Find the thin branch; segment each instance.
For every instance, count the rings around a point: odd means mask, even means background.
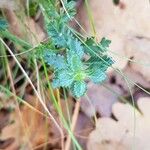
[[[74,132],[77,120],[80,108],[80,100],[78,100],[75,105],[75,107],[72,119],[71,127],[71,131]],[[69,136],[68,135],[65,147],[65,150],[70,150],[71,142],[71,137]]]

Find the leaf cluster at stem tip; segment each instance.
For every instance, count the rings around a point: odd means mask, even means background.
[[[91,37],[87,38],[83,43],[76,37],[68,26],[69,22],[75,15],[75,1],[64,1],[64,5],[66,9],[65,11],[60,3],[56,0],[53,1],[49,1],[49,4],[45,3],[42,3],[43,9],[43,14],[45,18],[46,28],[48,35],[50,38],[51,42],[50,46],[44,46],[44,43],[39,49],[42,53],[42,57],[47,64],[54,70],[54,77],[52,83],[53,88],[65,87],[70,89],[72,93],[76,98],[80,98],[82,96],[86,93],[87,87],[86,80],[90,80],[95,83],[100,83],[106,79],[106,71],[113,63],[112,59],[106,53],[111,42],[109,39],[104,38],[98,43]]]

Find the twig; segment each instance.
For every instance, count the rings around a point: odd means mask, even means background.
[[[79,112],[80,106],[80,100],[78,100],[75,105],[75,107],[72,119],[71,127],[71,131],[74,132],[77,120]],[[68,135],[65,147],[65,150],[70,150],[71,141],[71,137],[69,136]]]
[[[61,113],[62,111],[61,102],[59,89],[57,89],[56,92],[57,92],[57,96],[58,104],[60,108]],[[61,144],[62,150],[64,150],[64,139],[62,135],[61,140]],[[60,119],[61,127],[63,124],[61,120],[61,117],[58,119]]]

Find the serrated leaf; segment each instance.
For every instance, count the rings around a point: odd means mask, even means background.
[[[104,37],[103,37],[100,43],[102,45],[103,49],[107,49],[109,46],[111,42],[111,41],[107,39]]]
[[[99,68],[100,69],[94,68],[93,68],[90,70],[89,77],[94,83],[98,83],[103,82],[106,78],[106,73]]]
[[[67,43],[67,39],[68,37],[66,36],[69,36],[70,32],[65,26],[64,24],[63,26],[61,20],[60,22],[58,21],[51,21],[47,26],[47,30],[48,34],[52,39],[56,46],[57,45],[59,47],[66,47]]]
[[[66,22],[70,21],[75,15],[76,13],[75,5],[77,4],[73,1],[71,1],[69,2],[65,1],[64,4],[66,11],[67,9],[67,15],[63,7],[61,10],[61,14],[60,14],[62,17],[64,21],[65,19],[65,23]]]
[[[109,67],[113,64],[113,60],[109,57],[106,55],[105,55],[101,57],[92,57],[87,61],[87,65],[88,64],[90,68],[97,67],[101,68],[101,70],[106,71],[108,67]]]
[[[69,50],[67,52],[67,62],[69,66],[72,71],[77,71],[82,70],[82,62],[80,58],[76,53]]]
[[[92,55],[90,56],[95,56],[97,53],[98,55],[98,53],[100,49],[95,42],[93,38],[88,38],[85,42],[86,46],[85,47],[85,51],[86,53]]]
[[[71,17],[75,17],[74,16],[76,13],[76,8],[75,10],[76,3],[73,1],[69,1],[71,2],[67,2],[63,3],[65,4],[65,7],[68,13]]]
[[[112,41],[105,39],[107,38],[102,38],[101,42],[100,43],[96,43],[93,37],[89,38],[88,38],[85,43],[86,44],[85,48],[85,52],[90,55],[92,56],[96,56],[101,55],[108,50],[109,45],[111,42]]]
[[[104,53],[108,50],[108,47],[110,43],[110,41],[105,38],[103,38],[98,44],[93,37],[89,38],[86,40],[84,46],[77,37],[72,34],[72,30],[68,28],[68,25],[70,20],[75,14],[75,7],[74,2],[68,2],[67,0],[62,3],[65,5],[65,11],[63,7],[58,6],[59,4],[57,0],[55,1],[49,1],[51,5],[50,6],[50,7],[54,7],[49,14],[51,16],[43,15],[46,16],[47,26],[47,32],[54,44],[55,48],[51,48],[54,49],[58,49],[62,51],[55,53],[50,52],[44,55],[44,58],[47,63],[54,68],[54,72],[53,87],[69,87],[74,95],[77,97],[79,97],[83,96],[86,91],[86,83],[84,82],[86,78],[90,78],[93,82],[98,83],[103,81],[106,77],[105,71],[106,71],[108,67],[112,64],[111,58],[107,57],[108,56]],[[91,58],[88,61],[83,59],[85,54],[87,55],[87,58]],[[46,7],[47,11],[51,11],[50,10],[47,5]],[[101,59],[97,57],[101,57],[103,59]]]
[[[69,39],[68,40],[68,44],[67,44],[69,49],[72,51],[73,51],[81,58],[82,58],[84,54],[83,47],[82,47],[80,42],[76,39],[72,38],[71,38]]]
[[[46,62],[48,64],[53,67],[53,68],[57,70],[58,69],[66,69],[67,65],[65,60],[64,57],[64,56],[57,54],[53,52],[51,51],[53,50],[48,50],[50,51],[45,51],[44,54],[44,59]]]
[[[52,0],[54,1],[48,1],[50,2],[44,1],[42,1],[42,5],[44,6],[44,10],[48,16],[49,17],[52,19],[54,18],[58,18],[59,16],[59,12],[58,14],[57,10],[55,6],[56,6],[56,1]]]
[[[55,76],[52,83],[53,88],[64,87],[70,87],[73,82],[73,80],[72,76],[73,76],[71,72],[70,71],[66,69],[67,70],[61,70],[57,71],[53,74],[55,74]]]
[[[105,54],[102,58],[101,56],[101,59],[96,57],[93,57],[88,60],[89,65],[88,72],[89,73],[87,73],[90,79],[95,83],[99,83],[105,80],[106,78],[106,73],[105,73],[109,66],[110,67],[112,65],[113,61],[106,55]]]
[[[86,83],[83,81],[77,81],[73,83],[71,90],[73,95],[78,98],[84,95],[87,89]]]

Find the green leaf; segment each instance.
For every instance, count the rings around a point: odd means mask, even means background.
[[[90,70],[89,77],[94,83],[99,83],[103,82],[106,78],[106,75],[104,71],[103,71],[99,68],[93,68]]]
[[[112,59],[106,55],[98,57],[91,57],[87,62],[87,63],[90,68],[97,67],[102,69],[100,70],[106,71],[108,67],[109,67],[114,63]]]
[[[71,17],[75,17],[74,16],[76,13],[76,8],[75,10],[76,3],[73,1],[69,1],[71,2],[67,2],[63,3],[65,4],[65,7],[67,11]],[[66,13],[66,12],[65,11],[65,13]]]
[[[73,76],[72,72],[69,71],[71,70],[64,69],[63,70],[59,70],[55,72],[54,73],[55,76],[52,83],[53,88],[64,87],[70,87],[73,82],[73,80],[72,76]]]
[[[96,43],[95,42],[93,38],[88,38],[85,42],[86,46],[85,47],[85,52],[90,55],[93,56],[95,56],[97,53],[98,55],[98,53],[100,49]]]
[[[83,81],[86,77],[86,75],[84,69],[83,63],[78,55],[74,52],[68,50],[67,53],[67,60],[68,68],[71,69],[69,70],[73,72],[73,77],[74,81]]]
[[[78,81],[74,82],[71,88],[72,94],[76,97],[78,98],[84,95],[87,89],[86,83],[83,81]]]
[[[59,12],[58,14],[57,6],[58,4],[56,0],[47,1],[43,0],[41,2],[42,6],[44,6],[44,12],[45,12],[44,16],[46,17],[46,16],[51,19],[54,19],[59,17]]]
[[[66,9],[68,14],[67,15],[63,7],[62,9],[61,7],[61,14],[60,14],[64,21],[65,19],[65,23],[66,22],[70,21],[75,15],[76,13],[75,5],[77,4],[73,1],[69,1],[71,2],[64,1],[65,8]]]
[[[2,18],[0,18],[0,31],[6,30],[8,28],[8,24],[6,20]]]
[[[69,38],[68,41],[67,46],[68,44],[68,48],[72,51],[73,51],[81,58],[82,58],[84,54],[83,47],[82,48],[81,44],[77,39],[73,38]]]
[[[102,38],[102,39],[100,43],[96,43],[93,37],[89,38],[85,41],[86,46],[85,47],[85,52],[91,56],[94,56],[103,55],[101,54],[107,51],[109,46],[111,42],[112,41],[105,39],[107,38]]]
[[[103,37],[100,43],[103,48],[102,48],[105,52],[109,46],[111,42],[111,41],[107,39],[104,37]]]
[[[57,54],[53,52],[51,51],[53,50],[49,50],[45,51],[44,55],[44,59],[48,65],[52,66],[53,68],[57,70],[58,69],[66,69],[67,66],[64,56]]]
[[[64,24],[63,26],[61,21],[54,21],[50,22],[48,25],[47,23],[47,28],[48,34],[52,39],[56,46],[57,45],[59,47],[66,47],[67,43],[67,39],[70,33],[70,32],[65,26]]]
[[[82,62],[80,58],[76,53],[69,50],[67,52],[67,61],[68,65],[72,71],[77,71],[82,70]]]
[[[68,2],[68,0],[62,1],[65,6],[66,10],[64,10],[63,6],[59,6],[60,2],[57,0],[54,1],[49,1],[50,5],[45,6],[46,11],[43,11],[46,20],[46,24],[48,35],[54,44],[54,48],[49,48],[45,47],[46,51],[44,57],[45,61],[52,67],[54,68],[54,72],[53,85],[54,88],[59,87],[69,87],[73,95],[78,98],[84,95],[87,89],[85,81],[87,78],[91,79],[95,83],[99,83],[103,81],[106,77],[106,70],[111,66],[113,62],[112,62],[111,58],[106,55],[110,42],[111,41],[104,38],[99,42],[96,42],[93,36],[87,39],[84,44],[81,44],[80,40],[73,34],[71,29],[68,28],[69,22],[75,15],[75,2]],[[85,55],[88,60],[84,59]],[[46,15],[44,12],[48,12]],[[57,52],[55,51],[57,48]]]
[[[105,80],[106,78],[106,73],[105,73],[109,66],[110,67],[113,63],[113,62],[111,58],[106,55],[105,54],[102,58],[101,56],[101,59],[97,57],[93,57],[88,60],[87,62],[89,67],[88,66],[88,70],[87,73],[90,79],[95,83],[99,83]]]

